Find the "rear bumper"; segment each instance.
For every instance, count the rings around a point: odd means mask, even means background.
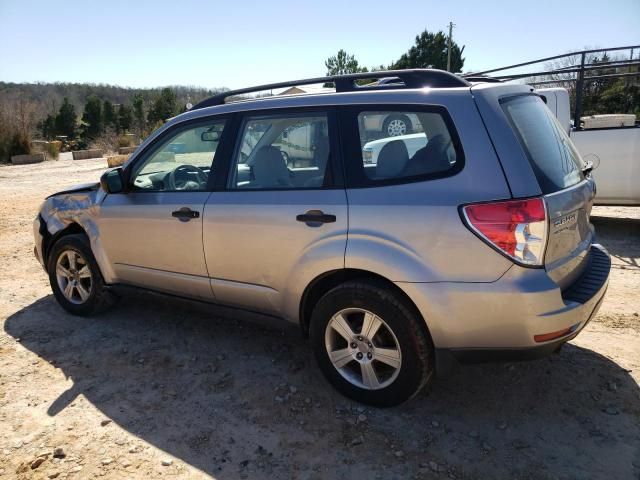
[[[399,286],[412,298],[420,310],[427,324],[439,357],[447,354],[460,361],[465,362],[538,358],[554,351],[563,343],[575,337],[597,312],[603,300],[608,284],[611,263],[609,256],[603,247],[594,244],[591,248],[588,267],[580,278],[564,292],[549,278],[544,269],[528,269],[514,265],[501,279],[491,283],[468,283],[446,282],[429,284],[407,283],[397,282]],[[536,341],[536,336],[565,331],[561,336],[545,341]]]
[[[511,349],[505,348],[490,348],[486,349],[480,348],[462,349],[436,349],[436,362],[440,365],[439,370],[449,370],[449,364],[456,362],[463,364],[469,364],[491,362],[528,361],[543,358],[559,350],[563,344],[575,338],[596,314],[601,304],[604,299],[603,295],[591,314],[588,319],[567,335],[555,340],[543,343],[537,346],[522,348]]]

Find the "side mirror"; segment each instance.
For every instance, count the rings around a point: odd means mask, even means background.
[[[111,194],[120,193],[124,192],[124,185],[122,172],[122,168],[118,167],[118,168],[113,169],[106,172],[101,176],[100,181],[101,188],[106,192]]]
[[[206,131],[201,134],[201,140],[204,142],[215,142],[219,141],[220,133],[217,131]]]

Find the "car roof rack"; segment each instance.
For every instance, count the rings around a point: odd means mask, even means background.
[[[463,76],[463,78],[469,82],[478,83],[502,83],[502,80],[494,77],[485,76],[483,75],[471,75],[467,76]]]
[[[434,69],[409,69],[405,70],[396,70],[358,73],[321,77],[274,83],[227,91],[216,95],[204,100],[193,106],[190,110],[225,104],[228,97],[269,90],[314,84],[334,83],[336,92],[368,91],[375,90],[385,90],[403,88],[418,88],[429,87],[436,88],[467,87],[471,84],[465,79],[446,71]],[[356,84],[358,80],[380,79],[391,77],[403,81],[404,87],[397,84],[375,85],[371,86]]]

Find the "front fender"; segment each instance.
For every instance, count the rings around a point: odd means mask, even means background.
[[[100,189],[96,188],[88,190],[74,190],[67,193],[56,194],[47,198],[41,208],[39,214],[46,227],[46,231],[52,238],[73,224],[79,225],[86,234],[89,239],[92,250],[105,281],[109,284],[114,275],[102,246],[99,231],[96,221],[99,214],[100,205],[106,194]],[[44,262],[45,252],[42,252]]]

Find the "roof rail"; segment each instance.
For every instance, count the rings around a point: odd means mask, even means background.
[[[348,92],[364,90],[383,90],[403,88],[397,84],[377,85],[372,86],[362,85],[357,85],[356,80],[376,79],[394,77],[404,82],[404,88],[417,88],[430,87],[434,88],[463,87],[470,85],[466,80],[449,72],[435,69],[408,69],[406,70],[397,70],[357,73],[313,78],[268,84],[227,91],[204,100],[193,106],[191,110],[224,104],[226,99],[233,96],[270,90],[305,85],[324,83],[335,83],[336,92]]]
[[[481,75],[472,75],[466,76],[466,75],[462,77],[469,82],[486,83],[500,83],[503,81],[498,78]]]

